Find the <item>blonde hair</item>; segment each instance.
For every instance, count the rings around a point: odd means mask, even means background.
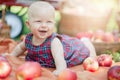
[[[54,14],[52,15],[55,15],[55,9],[52,5],[47,2],[43,1],[38,1],[33,3],[29,6],[28,11],[28,17],[30,18],[34,12],[35,14],[36,12],[36,10],[43,10],[49,11]]]

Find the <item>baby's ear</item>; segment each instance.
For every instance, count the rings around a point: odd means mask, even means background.
[[[28,28],[30,29],[30,25],[28,20],[25,22]]]

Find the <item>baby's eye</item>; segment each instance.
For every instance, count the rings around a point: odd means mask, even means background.
[[[34,22],[40,23],[43,21],[36,21]]]
[[[47,23],[54,23],[51,21],[47,21]]]

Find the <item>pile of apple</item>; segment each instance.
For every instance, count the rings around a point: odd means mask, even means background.
[[[113,61],[111,56],[107,54],[102,54],[98,56],[97,57],[97,58],[90,57],[86,58],[83,62],[83,67],[86,71],[87,70],[91,72],[94,72],[98,70],[100,66],[103,67],[111,67]]]
[[[120,80],[120,70],[120,66],[112,66],[111,68],[112,62],[113,64],[112,57],[110,55],[106,54],[102,54],[100,55],[95,58],[90,57],[86,58],[83,62],[83,68],[88,71],[93,72],[97,71],[101,65],[101,67],[110,67],[110,69],[108,71],[108,76],[107,74],[108,80]],[[15,76],[16,80],[38,80],[40,76],[41,78],[42,74],[42,69],[41,65],[37,62],[32,62],[32,61],[30,62],[26,62],[21,65],[17,68],[15,72]],[[12,67],[8,61],[4,56],[0,56],[0,80],[3,80],[9,76],[10,76],[10,75],[12,71]],[[77,80],[77,76],[76,72],[75,72],[72,70],[68,68],[64,70],[57,76],[59,78],[56,80]],[[116,76],[115,74],[119,74],[119,75]]]
[[[98,30],[94,32],[90,31],[86,32],[80,32],[75,36],[80,39],[83,37],[87,37],[88,38],[93,42],[102,42],[109,43],[120,42],[120,33],[117,31],[110,32],[106,32],[102,30]]]
[[[42,75],[42,69],[41,65],[37,62],[29,61],[27,61],[25,62],[18,67],[15,72],[15,80],[39,80],[39,79]],[[10,76],[10,75],[12,71],[12,67],[8,61],[6,57],[0,55],[0,80],[3,80]],[[66,69],[62,71],[58,76],[58,80],[77,80],[77,76],[76,72],[72,71],[74,70],[68,69]]]
[[[33,80],[33,79],[41,76],[41,67],[39,63],[37,62],[26,62],[24,63],[17,68],[15,72],[16,80]],[[12,71],[12,67],[8,61],[6,57],[0,55],[0,80],[2,80],[10,76],[10,75]]]
[[[96,58],[89,57],[84,60],[83,62],[83,66],[84,70],[91,71],[89,72],[94,72],[98,70],[100,66],[103,67],[109,67],[107,74],[107,79],[110,80],[120,80],[120,64],[119,66],[117,65],[112,66],[113,61],[111,55],[106,54],[102,54],[100,55]]]
[[[16,80],[37,80],[35,79],[39,80],[40,79],[38,78],[42,76],[42,68],[38,62],[25,62],[25,63],[18,67],[16,71]],[[77,74],[72,70],[70,69],[66,69],[64,70],[58,75],[58,79],[56,80],[77,80]]]

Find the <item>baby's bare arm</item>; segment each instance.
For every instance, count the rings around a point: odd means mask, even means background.
[[[56,69],[53,73],[57,75],[63,70],[67,68],[67,66],[66,62],[64,58],[64,55],[63,46],[61,42],[58,38],[56,38],[52,41],[51,45],[51,49],[54,60],[55,61]]]
[[[18,44],[15,48],[10,55],[14,56],[18,56],[26,51],[25,43],[24,40]]]

